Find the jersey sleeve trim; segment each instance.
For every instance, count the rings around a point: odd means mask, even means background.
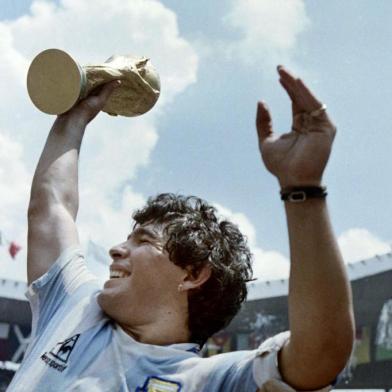
[[[262,387],[264,383],[271,379],[279,380],[284,382],[279,371],[278,353],[290,338],[290,331],[285,331],[270,338],[263,342],[257,350],[253,365],[253,376],[258,387]],[[330,385],[323,388],[309,392],[329,392],[333,387]]]
[[[32,319],[31,338],[35,337],[36,333],[39,316],[39,309],[40,305],[39,294],[39,290],[52,280],[54,276],[58,274],[67,264],[77,257],[83,257],[83,254],[78,245],[74,245],[64,250],[59,256],[46,273],[41,276],[30,284],[25,294],[26,297],[29,301],[32,313]]]
[[[74,245],[64,250],[59,256],[46,273],[41,276],[30,284],[25,294],[26,298],[31,300],[31,298],[37,294],[38,290],[46,284],[57,272],[63,268],[72,260],[77,256],[84,257],[83,254],[78,245]]]

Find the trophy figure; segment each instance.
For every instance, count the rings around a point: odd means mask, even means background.
[[[147,57],[137,57],[132,55],[112,56],[105,62],[101,64],[80,66],[68,53],[58,49],[48,49],[38,54],[34,59],[29,68],[27,78],[27,87],[30,98],[36,107],[44,113],[57,115],[67,112],[80,100],[89,95],[91,91],[100,86],[113,80],[121,80],[121,86],[114,91],[103,109],[107,113],[111,115],[118,115],[130,117],[137,116],[147,112],[152,108],[158,99],[160,92],[160,83],[159,76]]]

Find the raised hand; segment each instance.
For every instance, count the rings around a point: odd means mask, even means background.
[[[104,107],[106,103],[115,89],[121,85],[121,81],[115,80],[98,87],[86,98],[77,103],[74,107],[67,112],[58,117],[60,118],[63,117],[74,118],[79,119],[86,124],[93,120],[97,115]]]
[[[291,99],[292,103],[293,122],[291,131],[285,134],[277,135],[273,132],[271,115],[265,102],[258,102],[256,121],[260,151],[265,165],[269,171],[277,177],[282,188],[292,186],[321,186],[322,176],[329,157],[336,129],[326,112],[326,107],[318,100],[301,79],[297,78],[282,66],[278,66],[279,80]]]

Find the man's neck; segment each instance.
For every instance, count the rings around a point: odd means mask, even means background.
[[[167,345],[179,343],[189,343],[189,333],[187,324],[181,317],[177,317],[173,312],[162,313],[161,311],[160,317],[151,322],[136,326],[123,323],[119,323],[120,327],[129,335],[137,341],[141,343],[156,345]]]

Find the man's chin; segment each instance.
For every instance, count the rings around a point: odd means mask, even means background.
[[[105,290],[101,290],[98,294],[97,297],[97,301],[98,305],[102,308],[102,298],[104,295],[103,291]]]
[[[103,287],[104,289],[112,287],[115,287],[117,282],[115,281],[118,279],[107,279],[104,283]]]
[[[109,297],[108,299],[107,293],[105,293],[106,290],[104,289],[102,290],[101,290],[97,296],[97,302],[99,306],[105,314],[109,315],[108,312],[108,311],[110,308]]]

